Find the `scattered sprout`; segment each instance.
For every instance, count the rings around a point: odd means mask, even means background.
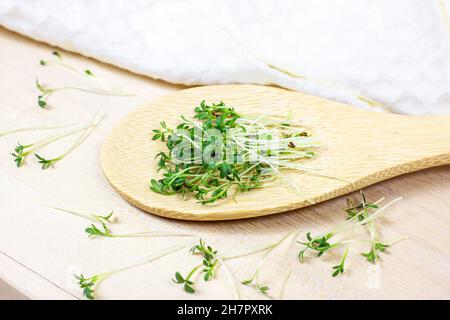
[[[91,300],[95,300],[95,291],[100,283],[102,281],[120,272],[123,272],[128,270],[157,260],[163,257],[173,253],[180,250],[185,247],[177,245],[178,246],[173,246],[155,253],[143,260],[137,263],[124,267],[110,271],[102,273],[97,274],[91,277],[86,277],[83,275],[74,275],[77,281],[79,286],[83,291],[83,296]]]
[[[342,241],[330,242],[338,234],[362,226],[368,226],[371,234],[371,250],[367,253],[361,254],[370,262],[375,263],[379,256],[379,252],[384,252],[391,244],[379,242],[376,237],[373,221],[377,218],[389,207],[401,199],[401,197],[392,201],[380,209],[379,204],[385,199],[381,199],[374,203],[367,203],[364,193],[361,193],[362,197],[362,201],[360,205],[355,206],[351,200],[346,200],[349,206],[345,210],[348,215],[348,220],[336,228],[332,231],[320,236],[316,237],[311,236],[311,232],[306,234],[307,241],[303,242],[297,242],[304,247],[298,253],[299,262],[303,263],[306,251],[313,251],[319,257],[328,252],[345,244],[348,244],[339,265],[333,267],[333,278],[345,272],[345,265],[350,245],[352,241]]]
[[[113,97],[129,97],[133,95],[122,92],[118,90],[109,90],[90,88],[86,88],[74,86],[55,87],[55,88],[45,86],[37,80],[36,80],[35,84],[40,93],[38,96],[38,106],[44,109],[48,107],[48,101],[55,93],[63,91],[76,91],[91,94]]]
[[[33,154],[38,150],[46,146],[58,141],[77,134],[82,133],[81,137],[72,146],[62,155],[56,158],[52,159],[46,159],[39,155],[35,155],[42,167],[42,169],[47,169],[63,159],[77,148],[89,136],[93,129],[97,127],[102,120],[102,119],[95,124],[94,121],[90,124],[79,129],[74,130],[70,132],[58,135],[51,136],[34,143],[30,144],[24,145],[19,142],[12,153],[11,153],[18,168],[22,167],[29,155]]]
[[[206,245],[206,243],[200,238],[199,244],[195,246],[190,250],[191,254],[196,255],[200,255],[203,259],[202,264],[195,267],[191,271],[186,277],[183,277],[180,272],[176,272],[173,280],[175,283],[183,285],[184,290],[188,293],[195,293],[194,284],[192,278],[196,273],[199,269],[203,273],[203,277],[204,281],[208,281],[215,277],[216,272],[217,268],[220,264],[218,258],[218,252],[211,247]]]
[[[288,238],[294,233],[290,232],[289,232],[277,242],[271,245],[266,252],[257,267],[255,272],[251,278],[247,280],[245,280],[241,282],[243,285],[250,286],[254,288],[260,293],[267,296],[270,288],[268,286],[261,284],[260,279],[260,273],[264,264],[265,264],[267,258],[270,253],[281,245]]]
[[[55,51],[53,53],[52,51],[53,59],[47,60],[41,59],[38,63],[42,66],[47,66],[54,65],[61,66],[69,70],[86,75],[91,76],[95,76],[93,72],[91,70],[87,69],[81,71],[75,67],[65,62],[64,58],[62,56],[59,52]]]

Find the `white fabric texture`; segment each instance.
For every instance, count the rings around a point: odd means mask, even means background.
[[[244,0],[240,1],[212,0],[136,0],[132,1],[114,0],[0,0],[0,25],[38,40],[119,66],[134,72],[170,82],[188,85],[238,83],[271,84],[368,108],[377,108],[377,102],[396,112],[412,114],[450,114],[450,33],[443,0]]]

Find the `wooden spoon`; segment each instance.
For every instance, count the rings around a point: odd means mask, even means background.
[[[139,208],[160,216],[186,220],[227,220],[262,216],[296,209],[327,200],[396,176],[431,167],[450,164],[450,116],[410,116],[370,112],[333,101],[273,87],[246,85],[224,85],[202,87],[185,90],[165,97],[137,110],[126,118],[110,135],[103,146],[101,158],[103,169],[106,177],[117,192],[128,201]],[[313,135],[319,139],[321,145],[316,158],[303,164],[319,170],[322,175],[338,178],[331,179],[300,172],[289,173],[287,177],[301,192],[294,192],[282,183],[274,186],[237,195],[236,201],[228,200],[205,206],[197,203],[195,199],[182,200],[179,196],[165,196],[149,191],[149,183],[152,178],[158,177],[155,157],[158,152],[165,149],[164,143],[151,141],[152,130],[159,128],[159,122],[165,120],[170,127],[180,122],[180,115],[193,116],[193,110],[203,99],[212,102],[222,101],[242,113],[286,115],[292,110],[294,118],[312,129]]]

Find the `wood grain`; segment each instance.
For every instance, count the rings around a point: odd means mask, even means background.
[[[409,116],[377,113],[363,110],[332,101],[296,92],[271,87],[247,85],[223,85],[202,87],[185,90],[162,98],[132,113],[107,138],[102,150],[102,164],[105,175],[115,189],[129,202],[146,211],[166,217],[188,220],[228,220],[254,217],[298,209],[327,200],[396,176],[431,167],[450,164],[450,116]],[[205,99],[209,102],[224,102],[243,114],[287,115],[291,112],[294,119],[312,130],[314,137],[320,141],[319,156],[303,165],[319,171],[320,175],[297,172],[286,173],[286,180],[300,187],[301,192],[294,192],[281,181],[275,186],[238,195],[237,200],[220,201],[212,205],[199,205],[194,198],[184,200],[177,196],[165,196],[149,191],[149,181],[159,177],[155,157],[160,151],[165,151],[163,143],[151,141],[152,129],[158,129],[160,121],[166,121],[171,128],[178,124],[181,115],[192,117],[195,106]]]

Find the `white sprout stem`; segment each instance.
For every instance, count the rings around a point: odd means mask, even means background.
[[[407,240],[411,240],[411,238],[409,237],[403,237],[398,239],[385,243],[390,247],[399,243]]]
[[[41,126],[29,127],[11,130],[6,132],[0,133],[0,137],[2,137],[13,134],[17,133],[33,131],[40,131],[53,130],[71,127],[77,125],[77,123],[75,124],[64,125],[52,126]]]
[[[45,206],[45,207],[70,214],[78,217],[83,218],[95,223],[98,223],[98,220],[94,218],[94,215],[87,215],[73,211],[56,207],[50,206]]]
[[[350,244],[370,244],[373,242],[370,240],[344,240],[339,242],[343,245]],[[404,237],[391,241],[384,243],[387,244],[388,246],[392,246],[398,243],[406,240],[410,240],[412,238],[407,237]]]
[[[47,145],[65,138],[76,134],[81,132],[93,126],[89,125],[84,127],[68,133],[55,137],[50,137],[37,142],[29,146],[33,146],[35,147],[30,150],[25,154],[29,154]]]
[[[236,284],[235,277],[233,276],[231,271],[226,264],[224,260],[219,257],[217,259],[225,271],[225,273],[233,291],[234,297],[236,300],[240,300],[241,299],[241,295],[238,287]]]
[[[67,156],[68,155],[80,146],[93,132],[101,123],[104,120],[105,116],[101,117],[95,124],[94,122],[95,116],[92,121],[90,125],[85,129],[79,139],[65,152],[60,156],[56,158],[56,160],[60,160]]]
[[[81,92],[100,95],[106,96],[119,97],[129,97],[136,96],[133,94],[129,94],[116,91],[111,91],[100,89],[88,89],[79,87],[71,86],[66,86],[68,87],[63,87],[52,89],[52,94],[58,91],[67,90],[79,91]]]
[[[356,223],[357,226],[363,225],[373,221],[377,218],[388,208],[397,202],[403,199],[403,197],[400,197],[393,200],[387,204],[382,208],[378,210],[372,215],[365,219],[361,221]]]
[[[59,60],[51,60],[45,61],[45,65],[47,66],[54,65],[58,65],[66,68],[70,70],[79,73],[77,72],[81,72],[80,71],[74,67],[66,63],[64,63],[61,59]]]

